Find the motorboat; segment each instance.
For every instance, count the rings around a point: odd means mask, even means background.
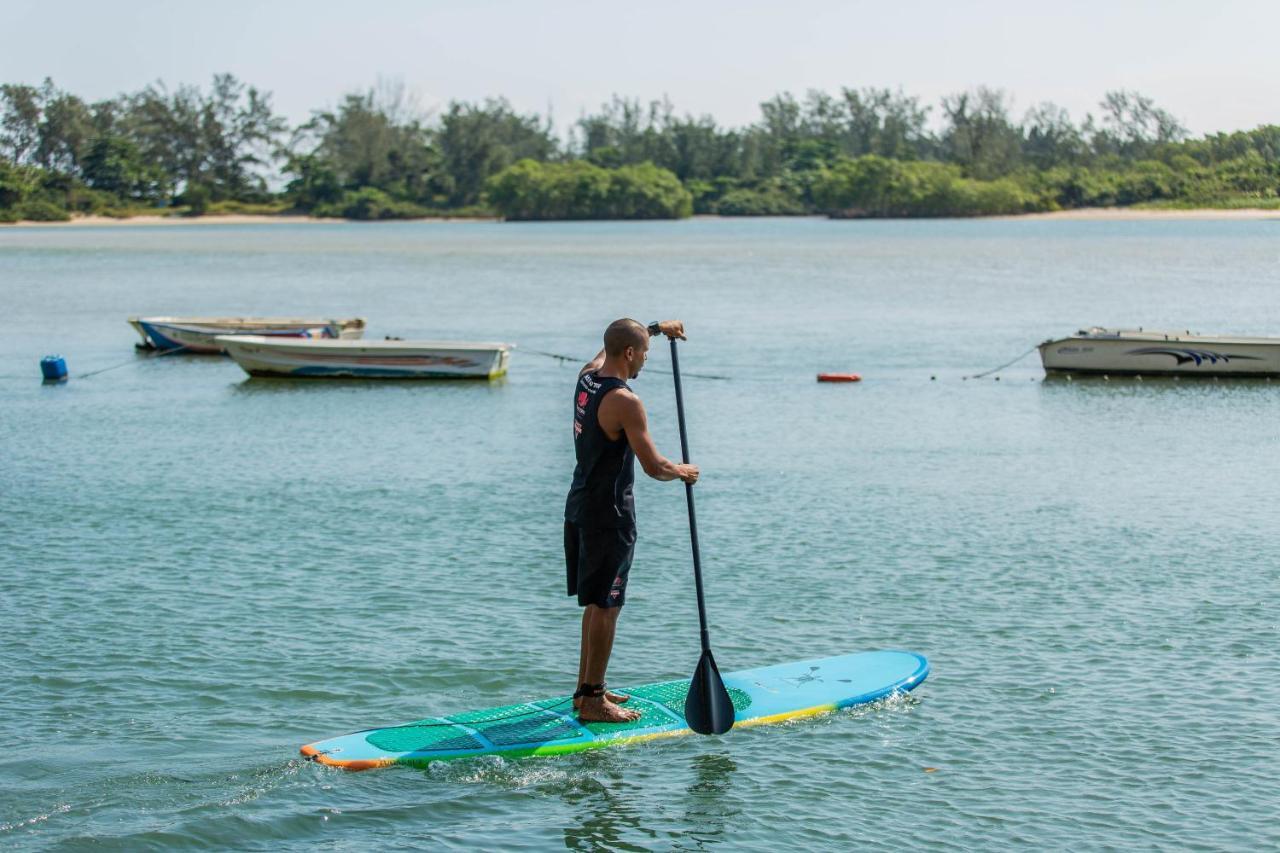
[[[413,379],[471,378],[494,378],[506,374],[512,345],[503,343],[452,341],[415,341],[394,339],[359,341],[336,339],[304,339],[246,335],[218,336],[216,341],[250,376],[292,377],[347,377]]]
[[[1067,337],[1047,340],[1038,347],[1046,373],[1129,375],[1221,376],[1256,377],[1280,376],[1280,338],[1198,334],[1190,331],[1160,331],[1141,328],[1115,330],[1092,326]]]
[[[365,318],[334,319],[318,318],[217,317],[180,317],[160,316],[142,317],[134,316],[127,319],[142,339],[141,348],[165,350],[183,350],[194,353],[216,353],[224,351],[213,341],[216,336],[245,335],[318,339],[358,339],[363,336],[366,324]]]

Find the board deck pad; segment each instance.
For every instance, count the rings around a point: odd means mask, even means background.
[[[660,738],[692,734],[683,715],[689,680],[658,682],[621,691],[632,695],[626,707],[640,711],[642,717],[629,723],[581,723],[575,717],[570,696],[434,717],[394,726],[366,730],[305,745],[301,754],[324,764],[356,770],[402,764],[423,766],[433,761],[487,755],[514,757],[563,754]],[[909,691],[924,681],[930,668],[924,656],[904,651],[875,651],[783,664],[722,675],[734,706],[736,726],[764,724],[813,715],[871,702],[892,694]]]

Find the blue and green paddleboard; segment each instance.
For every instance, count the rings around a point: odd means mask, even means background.
[[[642,712],[640,719],[626,724],[581,723],[575,718],[570,696],[420,720],[402,725],[366,730],[305,745],[301,754],[322,763],[351,770],[362,770],[399,764],[424,765],[432,761],[486,755],[513,757],[560,754],[691,734],[683,713],[689,680],[642,685],[625,691],[633,697],[626,706]],[[909,691],[924,681],[930,668],[924,656],[904,651],[876,651],[784,664],[722,675],[735,709],[735,725],[759,725],[819,714],[878,700],[892,693]]]

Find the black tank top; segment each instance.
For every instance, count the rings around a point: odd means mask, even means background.
[[[586,527],[625,528],[635,526],[633,493],[634,477],[634,453],[624,433],[615,441],[609,439],[599,424],[598,409],[605,396],[616,389],[629,387],[623,380],[612,377],[599,377],[594,371],[581,375],[575,390],[573,431],[577,463],[566,503],[565,520]]]

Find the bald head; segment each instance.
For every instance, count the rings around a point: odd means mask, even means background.
[[[604,334],[604,347],[607,356],[614,357],[622,355],[628,346],[640,350],[644,349],[649,338],[648,332],[644,326],[635,320],[624,318],[615,321],[609,325]]]

